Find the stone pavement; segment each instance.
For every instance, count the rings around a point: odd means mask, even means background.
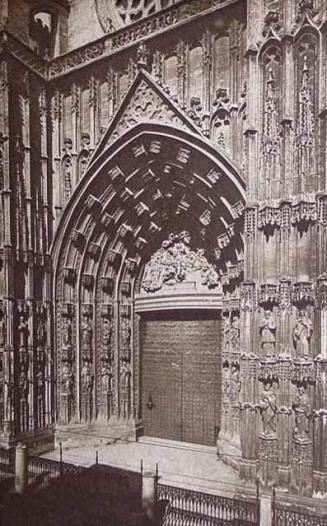
[[[106,445],[95,446],[91,445],[70,447],[65,442],[63,448],[63,458],[65,462],[89,466],[95,463],[97,450],[99,463],[134,471],[140,471],[142,461],[144,471],[155,470],[157,463],[161,483],[184,487],[199,491],[228,496],[244,493],[248,490],[252,493],[253,489],[247,484],[246,488],[239,478],[237,473],[230,467],[225,464],[217,457],[215,448],[211,448],[171,441],[162,441],[155,439],[142,438],[137,442],[118,442]],[[47,454],[43,457],[59,460],[59,448]]]

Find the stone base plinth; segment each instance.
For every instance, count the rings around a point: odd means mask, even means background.
[[[293,450],[291,462],[291,478],[290,487],[291,491],[306,496],[311,496],[313,489],[313,469],[312,465],[313,461],[313,457],[312,442],[309,440],[304,440],[298,439],[293,442]]]
[[[314,470],[313,473],[313,492],[314,496],[319,497],[326,496],[327,494],[327,472],[322,472]]]
[[[240,478],[244,481],[249,481],[253,482],[256,480],[257,474],[257,461],[255,460],[241,459],[239,465],[239,474]]]
[[[259,466],[258,475],[259,481],[261,486],[265,488],[270,488],[274,486],[277,482],[277,468],[278,464],[277,443],[277,439],[275,435],[271,436],[262,434],[259,438]]]
[[[54,434],[54,429],[50,428],[37,431],[32,431],[18,434],[14,436],[8,437],[0,437],[0,447],[2,448],[9,449],[16,446],[18,444],[22,444],[26,445],[30,453],[35,454],[40,454],[48,452],[53,450],[55,441]]]
[[[138,437],[142,434],[143,429],[142,422],[133,419],[125,420],[114,417],[108,422],[80,423],[71,424],[68,426],[57,426],[55,433],[55,437],[56,447],[58,447],[59,442],[63,443],[66,448],[73,448],[88,445],[91,447],[101,446],[114,443],[119,440],[126,441],[136,441]]]
[[[232,440],[227,436],[223,436],[217,440],[217,455],[225,464],[230,466],[238,472],[240,471],[240,462],[239,460],[241,456],[241,450],[240,443]]]

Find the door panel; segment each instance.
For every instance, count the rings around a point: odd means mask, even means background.
[[[142,344],[142,412],[145,435],[209,445],[215,445],[217,430],[220,420],[220,395],[221,391],[219,371],[221,366],[220,337],[220,329],[217,312],[214,319],[199,319],[190,313],[186,313],[184,319],[179,312],[179,320],[155,318],[144,319],[141,326]]]
[[[142,368],[143,373],[142,378],[142,403],[144,427],[147,435],[176,440],[180,440],[181,400],[181,375],[182,371],[181,354],[177,352],[174,343],[174,325],[164,323],[153,322],[145,326],[143,337],[144,338]],[[151,400],[154,407],[150,406]]]

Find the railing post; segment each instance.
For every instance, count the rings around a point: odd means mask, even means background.
[[[26,490],[28,483],[28,450],[26,446],[20,444],[15,447],[15,492],[21,494]]]
[[[260,526],[272,526],[272,499],[271,495],[265,494],[261,494],[260,501]]]
[[[155,508],[156,478],[156,474],[153,472],[142,472],[142,506],[145,513],[150,520],[154,520],[155,514]]]
[[[59,442],[59,448],[60,460],[59,458],[60,464],[59,468],[60,470],[60,476],[63,476],[63,455],[62,442]]]

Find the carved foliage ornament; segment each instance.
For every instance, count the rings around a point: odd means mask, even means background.
[[[212,265],[207,261],[202,250],[198,249],[194,251],[189,248],[190,236],[186,231],[179,234],[171,234],[168,239],[163,242],[161,247],[152,257],[145,269],[144,277],[142,283],[142,288],[149,293],[159,290],[165,285],[171,286],[186,281],[196,281],[196,274],[200,273],[201,284],[213,289],[218,286],[219,282],[218,274]]]

